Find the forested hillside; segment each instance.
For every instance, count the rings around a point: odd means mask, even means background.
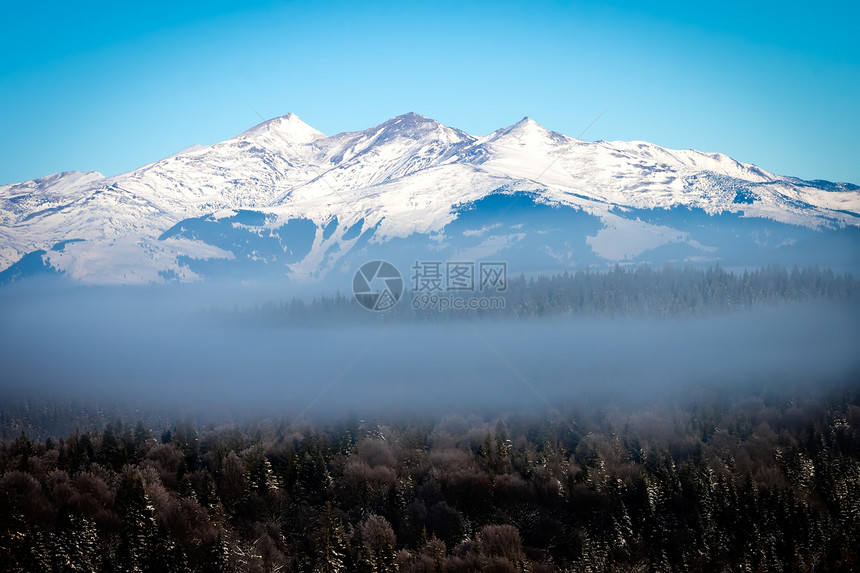
[[[405,277],[406,291],[399,303],[384,313],[386,320],[420,319],[432,321],[469,319],[478,317],[525,318],[556,316],[596,316],[673,317],[708,316],[788,303],[820,301],[860,303],[860,284],[852,275],[835,273],[831,269],[814,267],[788,269],[777,264],[757,269],[728,271],[719,266],[706,268],[669,266],[662,268],[639,266],[628,268],[617,266],[606,272],[584,270],[527,277],[523,275],[510,276],[503,292],[410,291],[410,277]],[[250,308],[214,306],[205,314],[219,318],[225,317],[275,324],[315,323],[322,320],[376,320],[380,315],[368,312],[354,301],[351,294],[338,294],[307,301],[300,299],[273,301]],[[498,306],[438,311],[440,299],[451,297],[491,297],[503,300]]]
[[[777,384],[731,396],[705,393],[687,401],[638,409],[595,404],[547,418],[501,413],[495,416],[455,415],[418,420],[346,419],[328,424],[265,422],[199,426],[189,419],[156,427],[129,417],[38,442],[22,434],[0,448],[0,569],[7,571],[532,571],[855,571],[860,565],[860,398],[855,378],[830,390],[790,389]],[[80,410],[20,404],[5,411],[7,424],[26,406],[32,421],[40,410],[49,418],[80,414]],[[101,414],[94,410],[90,416],[96,426]]]

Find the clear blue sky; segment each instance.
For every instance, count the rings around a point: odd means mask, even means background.
[[[0,29],[0,183],[10,183],[64,170],[95,170],[110,175],[130,170],[196,143],[207,144],[226,139],[266,119],[291,112],[327,134],[370,127],[400,113],[414,111],[479,136],[529,116],[549,128],[575,137],[605,109],[606,113],[582,137],[590,140],[641,139],[669,147],[722,152],[781,174],[860,183],[860,8],[856,2],[594,2],[522,3],[457,1],[416,4],[377,2],[189,2],[181,4],[156,0],[138,3],[4,2]]]

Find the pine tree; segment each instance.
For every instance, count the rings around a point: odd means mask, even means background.
[[[331,502],[326,502],[325,507],[319,518],[316,536],[316,566],[314,570],[325,573],[335,573],[346,570],[345,563],[347,548],[344,539],[344,534],[341,522],[333,512]]]

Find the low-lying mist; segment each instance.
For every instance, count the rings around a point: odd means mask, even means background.
[[[855,303],[795,303],[702,318],[579,318],[575,316],[521,320],[474,319],[415,323],[387,320],[385,313],[360,322],[268,326],[203,319],[199,313],[213,303],[240,302],[211,290],[149,288],[145,289],[91,289],[5,292],[0,298],[0,390],[7,400],[35,399],[119,402],[179,412],[187,411],[215,419],[253,415],[318,418],[349,413],[357,416],[432,414],[458,410],[480,411],[511,410],[555,415],[564,408],[607,401],[632,405],[653,401],[670,401],[699,391],[719,392],[762,384],[817,384],[855,379],[860,371],[860,309]]]

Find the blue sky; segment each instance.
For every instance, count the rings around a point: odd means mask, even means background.
[[[606,110],[582,138],[590,140],[645,140],[669,147],[719,151],[781,174],[860,183],[860,6],[854,2],[776,3],[688,2],[594,2],[522,3],[457,1],[420,4],[377,2],[187,2],[180,5],[158,0],[145,3],[4,3],[0,32],[0,185],[66,170],[96,170],[110,176],[154,161],[195,143],[210,144],[230,137],[265,119],[292,112],[327,134],[367,128],[406,111],[414,111],[480,136],[529,116],[550,129],[575,136]]]

